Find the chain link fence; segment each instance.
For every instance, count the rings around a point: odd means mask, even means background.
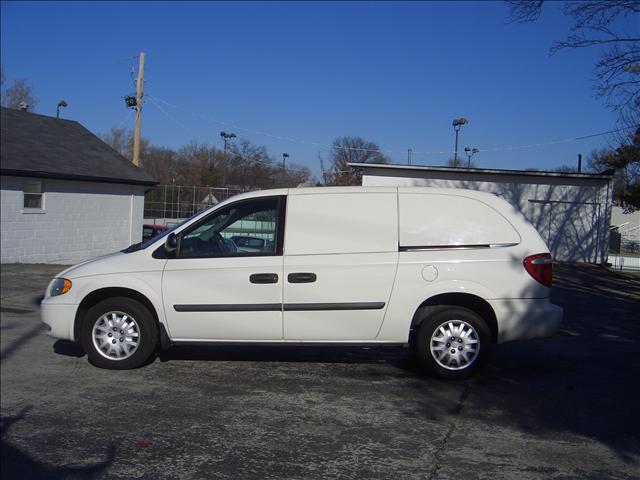
[[[230,197],[248,190],[237,188],[203,187],[177,185],[160,185],[145,194],[144,211],[144,222],[159,225],[172,226],[202,210],[225,200]]]

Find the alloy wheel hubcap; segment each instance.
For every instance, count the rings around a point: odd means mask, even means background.
[[[461,320],[450,320],[438,326],[431,337],[430,344],[430,353],[439,365],[448,370],[460,370],[468,367],[475,362],[478,357],[480,350],[480,339],[475,329],[468,323]]]
[[[95,348],[102,356],[111,360],[123,360],[130,357],[137,349],[139,345],[140,333],[139,326],[133,317],[123,312],[117,311],[111,311],[98,318],[93,327],[92,339]]]

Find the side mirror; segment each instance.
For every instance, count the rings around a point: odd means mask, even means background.
[[[168,235],[166,240],[165,243],[165,250],[168,252],[173,252],[176,250],[177,246],[177,237],[174,232],[173,232]]]

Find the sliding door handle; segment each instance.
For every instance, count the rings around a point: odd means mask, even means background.
[[[261,273],[259,274],[252,274],[249,278],[251,283],[256,284],[269,284],[278,282],[278,275],[274,273]]]
[[[288,274],[288,283],[312,283],[316,281],[317,277],[315,273],[305,272],[298,273],[292,273]]]

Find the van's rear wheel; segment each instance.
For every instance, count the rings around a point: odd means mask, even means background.
[[[81,336],[81,341],[91,363],[101,368],[114,369],[129,369],[136,368],[148,362],[155,351],[158,336],[156,324],[151,314],[145,306],[133,299],[124,297],[119,297],[103,300],[88,310],[84,320]]]
[[[483,319],[475,312],[464,307],[450,306],[443,306],[435,308],[427,313],[420,325],[417,333],[416,346],[418,356],[422,364],[431,372],[443,378],[462,379],[472,377],[486,360],[491,347],[491,337],[489,329]]]

